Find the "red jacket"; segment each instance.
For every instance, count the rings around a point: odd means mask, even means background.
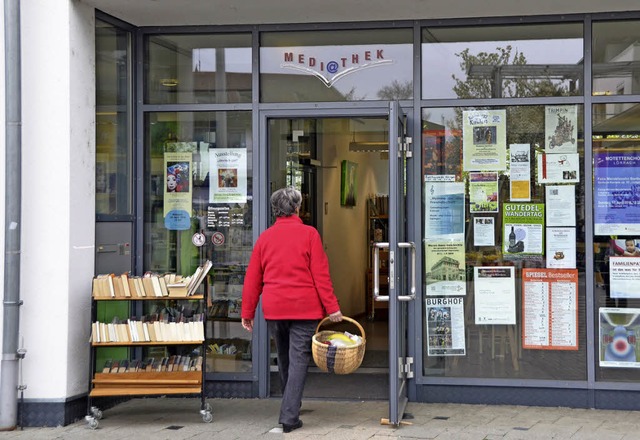
[[[289,217],[278,217],[274,225],[262,233],[258,239],[253,250],[245,277],[242,295],[242,319],[253,319],[258,302],[262,293],[262,307],[265,318],[269,320],[307,320],[320,319],[339,310],[339,304],[335,296],[329,272],[328,260],[319,234],[315,228],[305,225],[296,214]]]

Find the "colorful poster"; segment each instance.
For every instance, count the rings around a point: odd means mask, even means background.
[[[481,173],[473,172],[469,174],[469,201],[471,213],[489,213],[498,212],[498,172],[489,172]]]
[[[544,204],[522,203],[503,203],[503,239],[504,247],[503,251],[506,256],[510,254],[515,255],[542,255],[543,251],[545,208]]]
[[[192,152],[166,152],[164,155],[164,180],[165,184],[164,193],[164,206],[163,213],[166,228],[172,230],[186,230],[190,228],[190,222],[192,207],[192,184],[191,180],[192,170]]]
[[[640,309],[634,308],[599,308],[599,322],[600,326],[599,339],[599,367],[640,368],[640,353],[637,347],[637,335],[640,334]]]
[[[576,226],[576,208],[575,185],[548,185],[545,187],[546,215],[546,222],[547,226]]]
[[[571,269],[576,268],[576,229],[571,227],[567,228],[561,227],[548,227],[546,230],[546,268],[564,268]]]
[[[522,305],[522,347],[528,349],[559,350],[578,350],[578,270],[548,269],[537,268],[533,269],[523,268],[522,273],[522,290],[523,294]]]
[[[446,298],[426,298],[427,345],[427,352],[428,356],[441,356],[466,355],[464,315],[464,302],[463,298],[457,298],[450,297]]]
[[[578,135],[577,122],[577,105],[562,105],[558,106],[545,106],[545,151],[548,153],[577,153],[577,139]]]
[[[465,255],[464,242],[442,242],[438,243],[428,242],[425,244],[426,286],[426,295],[431,296],[458,295],[466,295],[466,284]]]
[[[511,144],[509,157],[510,163],[510,201],[530,201],[531,197],[530,180],[531,180],[530,167],[530,144]]]
[[[474,231],[474,246],[495,246],[495,223],[493,217],[473,217]]]
[[[476,111],[463,111],[463,171],[506,171],[506,110],[478,110]]]
[[[640,298],[640,258],[629,258],[628,256],[620,257],[612,257],[609,258],[609,268],[610,294],[611,298]],[[629,240],[631,243],[635,240]],[[636,251],[639,249],[636,247]]]
[[[427,181],[425,185],[425,241],[430,242],[436,242],[451,241],[464,242],[465,218],[465,186],[464,182],[435,182]]]
[[[595,235],[640,235],[640,151],[610,151],[594,153],[594,229]]]
[[[209,150],[210,166],[210,180],[209,203],[247,203],[247,150],[244,148],[217,148]]]
[[[538,175],[538,183],[542,184],[549,183],[578,183],[580,180],[579,167],[580,163],[579,154],[552,154],[540,153],[537,155]]]
[[[514,267],[474,267],[475,322],[478,325],[516,325],[515,289],[515,272]]]

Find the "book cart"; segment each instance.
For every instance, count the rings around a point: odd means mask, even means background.
[[[116,287],[105,295],[97,294],[96,283],[94,278],[91,308],[92,326],[90,357],[90,378],[86,420],[91,429],[96,429],[103,415],[101,410],[94,404],[94,399],[106,397],[181,395],[200,394],[200,412],[203,422],[210,423],[213,419],[211,404],[207,403],[204,389],[206,345],[206,297],[208,290],[208,274],[210,262],[198,268],[200,279],[196,280],[196,273],[190,281],[198,284],[187,290],[187,286],[171,288],[160,287],[159,294],[149,281],[146,290],[155,291],[140,297],[140,290],[136,291],[135,283],[129,278],[130,290],[118,293],[118,282],[108,281]],[[158,304],[190,304],[201,311],[199,320],[192,325],[185,323],[135,320],[134,313],[139,313],[147,301],[154,301]],[[99,322],[98,304],[109,302],[126,304],[129,311],[128,319],[117,324]],[[104,367],[98,364],[97,350],[103,347],[128,347],[128,360],[124,362],[108,360]],[[132,360],[140,356],[145,348],[149,351],[164,352],[164,356],[149,357],[145,360]],[[195,357],[187,355],[181,356],[177,355],[167,356],[170,350],[200,354]],[[202,293],[193,293],[203,283]],[[121,285],[127,284],[127,277],[123,274],[124,281]],[[176,357],[181,358],[181,362],[176,364]]]

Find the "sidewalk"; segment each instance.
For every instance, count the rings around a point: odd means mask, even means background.
[[[0,439],[79,439],[84,438],[145,440],[218,439],[225,440],[262,438],[267,439],[323,439],[328,440],[395,439],[480,440],[511,439],[530,439],[631,440],[640,438],[640,419],[637,412],[537,407],[410,403],[406,411],[413,417],[405,421],[409,424],[396,428],[380,424],[380,419],[388,417],[387,403],[380,401],[352,402],[317,400],[304,400],[301,418],[305,424],[302,428],[284,436],[278,423],[279,399],[208,399],[212,406],[214,419],[212,423],[204,423],[199,413],[199,399],[193,398],[132,399],[105,412],[97,430],[91,430],[85,421],[59,428],[26,428],[22,431],[0,432]]]

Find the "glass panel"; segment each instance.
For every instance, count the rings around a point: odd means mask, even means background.
[[[126,215],[132,213],[132,192],[131,188],[132,176],[131,83],[131,37],[130,33],[98,20],[96,24],[96,214]]]
[[[412,29],[388,29],[375,31],[363,30],[308,32],[262,33],[260,61],[261,102],[353,101],[413,99],[412,60]]]
[[[207,371],[251,371],[250,335],[240,325],[241,292],[245,270],[252,250],[252,140],[250,112],[156,112],[145,116],[144,229],[144,270],[156,272],[173,272],[183,275],[193,274],[198,265],[208,259],[214,263],[209,278],[209,295],[207,331],[208,339]]]
[[[232,34],[200,35],[172,35],[150,36],[146,43],[145,76],[145,102],[151,104],[198,103],[202,104],[223,103],[251,103],[251,34]]]
[[[640,94],[640,21],[616,21],[614,22],[602,22],[593,24],[593,95],[619,95]]]
[[[423,220],[424,286],[426,309],[424,320],[424,374],[428,376],[565,380],[586,380],[585,262],[583,106],[509,106],[504,108],[427,108],[422,111]]]
[[[638,319],[640,315],[640,257],[640,244],[640,125],[639,121],[640,107],[637,103],[613,103],[609,104],[594,104],[593,109],[594,199],[594,260],[597,337],[598,345],[597,349],[596,379],[604,381],[631,381],[636,377],[636,371],[628,368],[639,368],[637,341],[640,330]]]
[[[483,98],[554,96],[582,95],[583,49],[582,24],[489,26],[487,27],[425,28],[422,32],[422,99],[445,98],[456,98],[460,99]]]

